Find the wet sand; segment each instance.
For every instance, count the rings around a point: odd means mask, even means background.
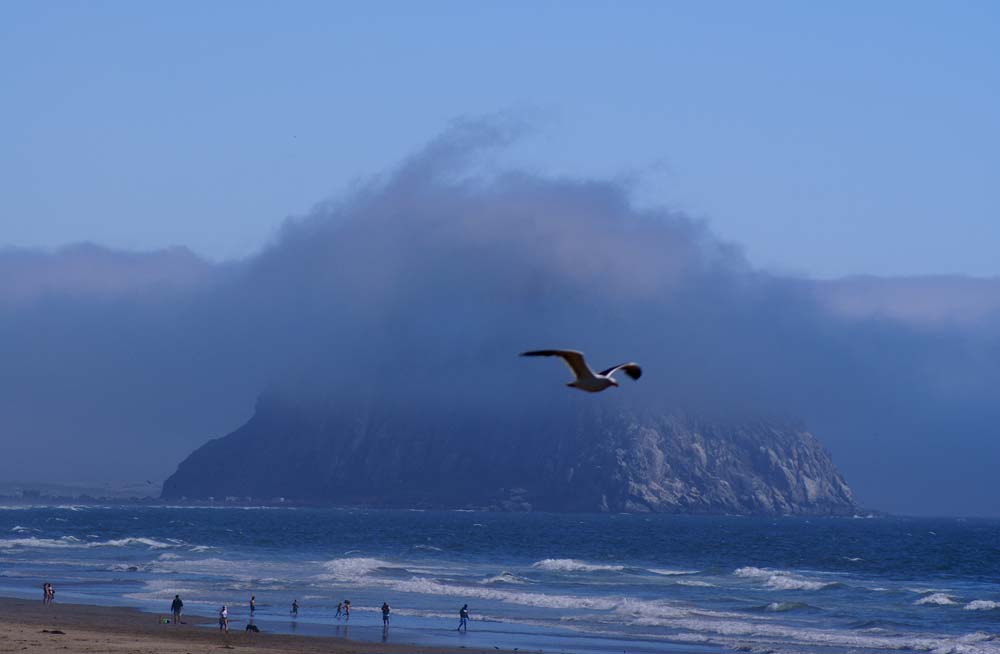
[[[228,634],[203,626],[216,624],[213,619],[185,615],[183,624],[158,624],[159,616],[127,608],[55,603],[45,607],[40,600],[34,601],[0,597],[0,653],[21,652],[44,654],[82,654],[111,653],[146,654],[196,654],[229,652],[235,650],[284,654],[387,654],[391,652],[399,654],[473,654],[487,650],[429,647],[390,642],[384,643],[359,642],[340,638],[245,632],[242,624],[232,627]]]

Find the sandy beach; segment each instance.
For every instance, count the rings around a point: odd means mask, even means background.
[[[127,608],[55,603],[46,607],[39,601],[8,598],[0,598],[0,652],[22,652],[52,654],[126,653],[133,654],[192,654],[240,650],[294,654],[329,653],[358,654],[380,654],[390,652],[412,654],[455,652],[473,653],[481,650],[433,648],[391,642],[383,643],[362,642],[332,637],[318,637],[262,633],[248,635],[242,628],[223,633],[203,625],[214,624],[214,620],[196,616],[185,616],[185,625],[158,624],[159,616]]]

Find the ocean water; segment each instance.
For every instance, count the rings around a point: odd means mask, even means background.
[[[243,629],[251,593],[257,596],[256,624],[263,630],[441,645],[577,652],[881,652],[894,650],[1000,654],[1000,521],[963,519],[859,518],[828,519],[529,514],[311,509],[61,506],[40,508],[0,507],[0,595],[40,598],[43,581],[54,583],[59,601],[131,606],[168,615],[173,594],[181,594],[186,612],[214,616],[223,603],[229,606],[233,630]],[[473,617],[467,635],[456,632],[459,607],[468,602]],[[347,598],[354,607],[349,621],[334,618],[337,601]],[[393,607],[390,630],[383,633],[379,608],[384,600]],[[288,613],[293,598],[302,606],[296,619]]]

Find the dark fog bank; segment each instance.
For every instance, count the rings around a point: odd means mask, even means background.
[[[548,403],[586,402],[739,420],[760,417],[802,420],[830,449],[862,505],[911,514],[1000,514],[991,481],[1000,459],[1000,409],[995,399],[1000,378],[1000,281],[947,278],[816,282],[770,275],[754,268],[737,246],[721,241],[704,224],[667,209],[637,209],[622,184],[598,180],[558,179],[491,167],[490,153],[516,136],[503,122],[460,123],[390,172],[285,223],[272,243],[254,257],[221,265],[204,262],[182,248],[137,256],[86,246],[55,253],[0,250],[0,478],[65,480],[164,479],[192,449],[241,425],[263,391],[325,406],[363,402],[447,413],[501,416],[510,411],[544,412]],[[644,378],[597,396],[567,395],[567,371],[555,361],[519,359],[517,352],[546,347],[572,347],[586,351],[596,368],[635,359],[644,365]]]

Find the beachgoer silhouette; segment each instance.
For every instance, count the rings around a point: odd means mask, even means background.
[[[467,624],[469,616],[468,606],[466,603],[460,610],[460,623],[457,631],[467,631]]]
[[[299,603],[298,605],[297,599],[295,599],[292,604],[291,613],[292,615],[297,617],[299,608]]]
[[[337,605],[335,617],[338,618],[343,614],[343,602],[338,602],[338,605]]]
[[[176,595],[171,604],[171,608],[173,619],[173,623],[178,624],[180,623],[183,606],[183,603],[179,596],[180,595]]]
[[[350,607],[351,605],[350,600],[344,600],[344,609],[345,619],[349,619],[350,615]]]
[[[250,616],[254,615],[255,611],[255,596],[252,595],[250,599],[249,608],[250,606]]]
[[[223,605],[219,613],[219,629],[228,632],[228,611],[227,606]]]
[[[387,628],[389,624],[389,618],[391,609],[387,602],[384,602],[381,608],[384,628]]]

